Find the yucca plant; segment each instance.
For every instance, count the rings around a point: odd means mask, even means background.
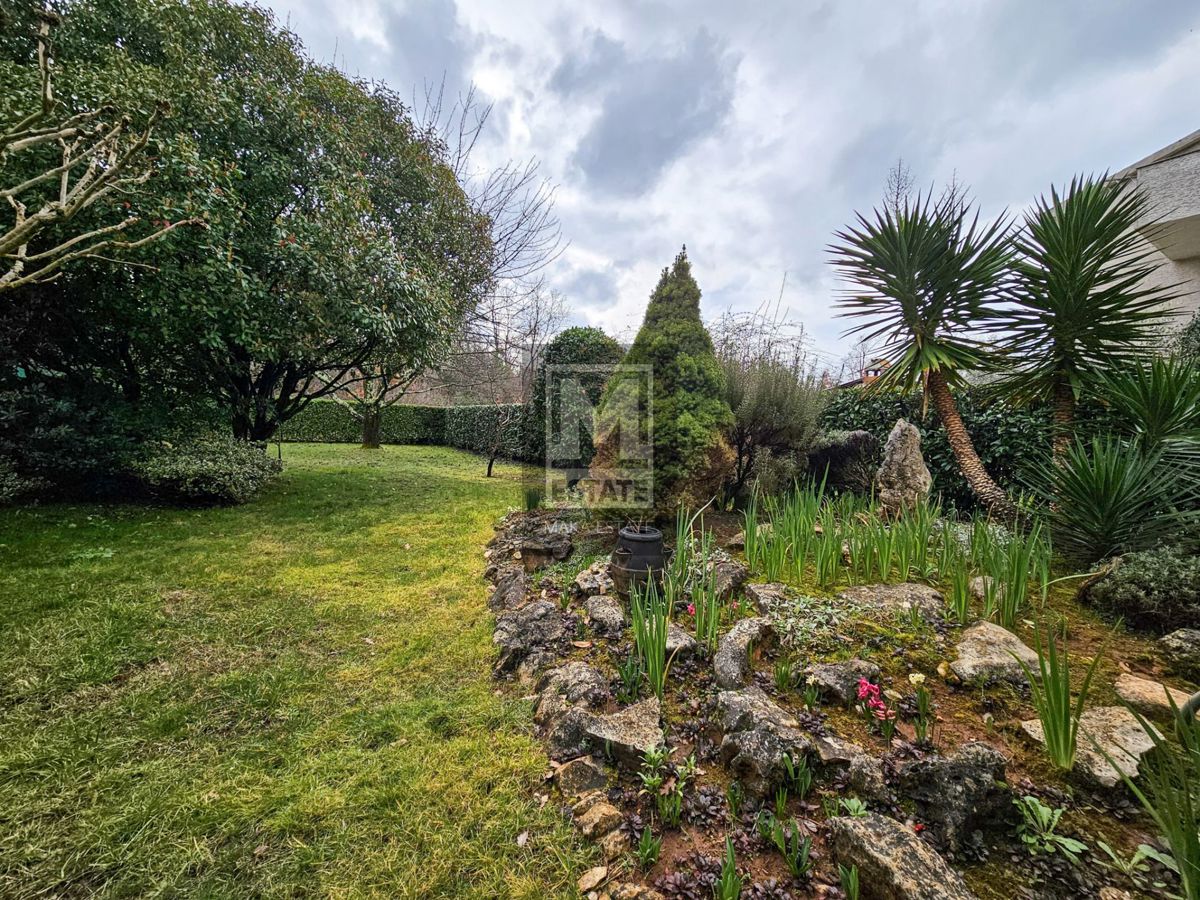
[[[1048,400],[1052,405],[1055,429],[1054,458],[1063,459],[1072,444],[1076,402],[1086,385],[1104,373],[1136,366],[1152,354],[1171,315],[1167,304],[1176,291],[1155,278],[1159,254],[1145,236],[1146,225],[1153,222],[1148,195],[1118,179],[1090,176],[1074,178],[1064,192],[1052,187],[1049,195],[1038,199],[1015,238],[1017,278],[1012,295],[1017,305],[994,314],[987,326],[1004,340],[1001,353],[1015,365],[1000,387],[1017,400]]]
[[[1114,554],[1147,549],[1200,523],[1200,514],[1193,502],[1197,490],[1196,481],[1183,472],[1182,463],[1165,465],[1161,449],[1147,448],[1139,442],[1109,435],[1084,443],[1078,440],[1066,448],[1057,465],[1046,465],[1036,472],[1036,489],[1050,505],[1049,518],[1057,551],[1072,563],[1087,564]]]
[[[877,210],[869,217],[859,214],[856,223],[838,232],[830,249],[833,265],[850,285],[837,300],[844,316],[866,321],[847,330],[866,341],[883,340],[881,354],[889,364],[884,376],[872,384],[872,389],[923,390],[937,412],[962,475],[985,506],[1007,518],[1014,512],[1004,490],[990,477],[963,423],[951,389],[962,383],[964,371],[985,368],[989,362],[987,347],[970,335],[979,323],[999,313],[998,301],[1006,294],[1010,274],[1009,220],[1003,216],[987,225],[957,196],[935,201],[930,194],[896,208]]]
[[[1190,359],[1156,357],[1148,365],[1127,367],[1100,374],[1092,388],[1097,400],[1107,406],[1115,413],[1119,427],[1131,437],[1137,437],[1145,447],[1157,447],[1170,440],[1200,440],[1200,363]]]
[[[1052,762],[1063,771],[1072,771],[1075,763],[1079,725],[1091,684],[1107,646],[1107,642],[1096,654],[1087,671],[1079,692],[1073,702],[1071,695],[1071,666],[1064,633],[1061,651],[1053,634],[1049,635],[1044,647],[1040,627],[1035,633],[1039,672],[1035,674],[1026,663],[1014,655],[1024,672],[1031,688],[1032,700],[1042,727],[1046,751]]]

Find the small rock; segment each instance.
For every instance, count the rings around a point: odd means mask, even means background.
[[[1172,669],[1181,676],[1193,682],[1200,683],[1200,630],[1186,628],[1177,630],[1159,638],[1158,645],[1165,659]]]
[[[543,675],[536,686],[541,693],[534,717],[535,724],[543,728],[549,728],[573,706],[597,707],[605,702],[610,696],[609,684],[606,678],[593,667],[578,661],[573,661],[551,670]]]
[[[576,826],[585,837],[595,839],[619,827],[623,819],[621,812],[611,804],[602,798],[595,799],[590,796],[584,799],[591,800],[580,810],[578,804],[574,812]]]
[[[867,753],[860,745],[831,734],[814,736],[813,744],[822,765],[847,765],[855,759]]]
[[[650,697],[620,711],[605,715],[590,715],[583,727],[583,735],[597,752],[610,753],[621,763],[632,770],[639,769],[644,754],[664,743],[660,724],[661,706],[657,697]]]
[[[570,586],[573,597],[588,597],[596,595],[607,595],[613,593],[613,582],[610,572],[610,562],[607,558],[596,562],[578,574]]]
[[[589,757],[581,757],[563,764],[554,774],[554,779],[559,789],[565,797],[577,797],[593,791],[602,791],[607,787],[609,779],[605,769]]]
[[[1006,760],[1002,754],[983,742],[970,742],[963,745],[950,757],[931,757],[907,763],[898,773],[901,795],[914,803],[917,816],[922,822],[936,828],[952,852],[957,853],[967,847],[974,832],[1008,827],[1013,807],[1010,793],[1005,783]]]
[[[563,617],[559,607],[547,600],[532,600],[518,609],[498,615],[492,642],[499,647],[499,656],[494,668],[497,674],[511,672],[533,652],[546,650],[563,639],[565,631]]]
[[[506,566],[498,571],[495,588],[488,601],[488,607],[493,612],[507,611],[515,609],[523,603],[532,586],[531,580],[522,566]]]
[[[671,621],[668,625],[666,640],[666,650],[667,658],[681,660],[693,655],[700,646],[692,635]]]
[[[665,900],[664,895],[656,890],[634,883],[623,883],[612,888],[609,893],[611,900]]]
[[[745,547],[745,531],[739,531],[730,539],[726,545],[726,549],[737,552],[743,551]]]
[[[718,696],[718,709],[724,734],[719,751],[722,760],[748,793],[754,796],[766,796],[785,778],[784,756],[790,756],[793,760],[807,753],[811,747],[808,737],[798,730],[798,724],[791,714],[773,702],[757,686],[742,690],[721,692]]]
[[[913,508],[927,497],[932,486],[932,477],[922,456],[920,432],[914,426],[901,417],[894,425],[885,444],[883,460],[876,474],[879,502],[888,512],[897,513]]]
[[[1142,755],[1155,748],[1153,740],[1142,728],[1129,710],[1123,707],[1100,707],[1085,710],[1080,719],[1075,767],[1078,772],[1103,788],[1113,788],[1122,782],[1120,771],[1132,779],[1137,777]],[[1037,742],[1044,743],[1044,733],[1040,720],[1028,720],[1021,723],[1024,731]],[[1116,768],[1094,747],[1093,742],[1112,758]]]
[[[878,665],[859,659],[852,659],[844,662],[811,665],[804,670],[804,674],[824,695],[834,698],[843,704],[850,705],[858,700],[858,685],[861,678],[873,682],[879,678],[881,671]]]
[[[960,876],[945,863],[937,853],[911,830],[895,820],[872,812],[863,818],[835,817],[828,821],[833,855],[843,865],[856,865],[859,871],[861,895],[865,900],[976,900]]]
[[[986,598],[987,592],[994,580],[991,576],[982,575],[973,577],[969,582],[968,589],[972,597],[978,602],[984,602]]]
[[[1191,695],[1185,692],[1170,688],[1156,681],[1124,672],[1116,678],[1115,689],[1119,697],[1142,714],[1153,717],[1168,717],[1173,715],[1172,700],[1176,709],[1181,709],[1187,702]]]
[[[618,859],[629,850],[630,846],[628,838],[618,827],[604,834],[598,841],[602,856],[605,860],[611,862]]]
[[[585,606],[588,617],[594,631],[600,636],[612,639],[620,637],[626,625],[626,618],[621,604],[615,595],[596,594],[589,597]]]
[[[716,681],[721,688],[732,690],[743,686],[749,682],[751,674],[751,668],[749,656],[753,645],[759,644],[774,633],[769,619],[759,617],[739,621],[732,629],[720,638],[713,662]]]
[[[722,600],[728,600],[744,583],[749,575],[749,568],[743,563],[733,558],[727,553],[721,550],[717,550],[713,552],[712,558],[706,571],[712,573],[715,569],[715,586],[717,594]]]
[[[851,587],[838,594],[838,599],[849,602],[866,609],[878,609],[881,619],[894,621],[897,616],[908,615],[912,607],[917,607],[923,619],[928,622],[939,622],[944,618],[945,602],[942,593],[927,585],[912,582],[893,585],[880,584]]]
[[[1036,653],[1011,632],[993,623],[982,620],[964,631],[957,647],[958,658],[950,666],[953,673],[962,681],[968,683],[989,683],[1001,680],[1024,684],[1029,682],[1020,663],[1025,663],[1034,673],[1038,673],[1038,658]]]
[[[744,596],[759,615],[766,615],[772,607],[782,605],[786,600],[786,589],[784,585],[779,583],[763,583],[759,584],[747,584],[744,588]]]
[[[608,873],[607,867],[603,866],[599,866],[589,870],[579,879],[577,887],[581,894],[585,894],[599,887],[607,877]]]

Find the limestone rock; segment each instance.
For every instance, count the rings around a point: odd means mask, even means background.
[[[558,606],[550,601],[538,599],[532,601],[517,609],[498,616],[492,642],[500,649],[495,668],[497,675],[511,672],[533,652],[546,650],[564,639],[565,627],[562,614]]]
[[[608,891],[608,900],[665,900],[664,895],[658,891],[632,882],[627,882],[615,886]]]
[[[1023,643],[1016,635],[996,624],[981,620],[964,631],[957,647],[957,659],[949,666],[954,675],[966,683],[982,682],[987,683],[1003,680],[1024,684],[1028,680],[1018,660],[1022,661],[1036,674],[1038,670],[1038,660],[1036,652]]]
[[[924,823],[935,828],[951,851],[957,853],[971,844],[973,833],[1007,827],[1013,807],[1010,792],[1005,783],[1006,759],[997,750],[981,742],[970,742],[963,745],[950,757],[932,757],[911,762],[901,769],[898,776],[901,795],[914,803],[917,816]]]
[[[498,570],[497,577],[494,590],[488,600],[488,607],[493,612],[510,611],[520,606],[525,601],[526,597],[532,586],[531,580],[523,567],[516,565],[507,565]]]
[[[500,566],[513,562],[520,565],[529,573],[557,561],[565,560],[574,549],[571,536],[578,527],[578,521],[566,518],[560,512],[518,512],[507,515],[488,546],[488,558]]]
[[[1158,644],[1161,652],[1173,671],[1193,682],[1200,683],[1200,629],[1185,629],[1176,630],[1159,639]]]
[[[713,552],[706,574],[715,571],[715,585],[718,596],[723,600],[729,599],[744,584],[750,572],[747,566],[724,551],[718,549]]]
[[[830,840],[835,859],[845,865],[857,865],[862,899],[867,900],[974,900],[974,895],[969,891],[961,877],[945,863],[937,853],[911,830],[891,818],[872,813],[862,818],[836,817],[829,820]]]
[[[618,859],[630,849],[629,839],[619,828],[615,828],[602,836],[597,842],[600,848],[602,857],[608,862],[612,862]]]
[[[844,704],[850,705],[858,700],[858,685],[861,678],[873,682],[879,678],[881,671],[879,665],[859,659],[853,659],[843,662],[811,665],[804,670],[805,677],[827,697],[831,697]]]
[[[619,638],[626,625],[626,619],[622,605],[615,595],[609,594],[598,594],[588,597],[585,607],[588,617],[594,631],[600,636],[608,638]]]
[[[878,609],[881,618],[894,620],[897,616],[908,615],[912,607],[917,607],[923,619],[929,622],[938,622],[944,618],[945,601],[941,593],[927,585],[916,583],[904,583],[893,585],[881,584],[850,587],[838,594],[838,598],[867,609]]]
[[[548,727],[571,707],[580,705],[595,707],[605,702],[610,696],[609,681],[596,669],[582,662],[572,661],[547,672],[541,678],[537,687],[541,694],[534,718],[536,724],[542,727]]]
[[[604,866],[599,866],[588,870],[579,880],[577,886],[580,893],[584,895],[600,886],[608,876],[608,868]]]
[[[595,562],[576,576],[570,588],[572,595],[577,598],[612,594],[614,589],[610,571],[610,562],[607,558]]]
[[[589,796],[583,799],[588,801],[585,806],[583,800],[575,807],[575,825],[586,838],[596,839],[618,828],[623,820],[621,812],[615,807],[603,799],[594,799]]]
[[[811,747],[808,737],[798,730],[798,723],[790,714],[772,701],[757,686],[742,690],[721,692],[718,697],[718,710],[724,735],[720,748],[720,757],[749,794],[760,797],[768,795],[785,777],[785,755],[795,759],[807,753]]]
[[[879,501],[884,508],[892,512],[899,512],[914,507],[927,497],[932,485],[932,478],[921,453],[921,439],[918,429],[903,418],[896,421],[885,444],[883,460],[876,474]]]
[[[786,599],[786,589],[784,585],[779,583],[761,583],[757,584],[747,584],[744,588],[744,596],[759,615],[766,615],[772,607],[781,605]]]
[[[1159,682],[1127,673],[1123,673],[1116,678],[1115,689],[1119,697],[1143,715],[1164,718],[1173,715],[1172,704],[1173,699],[1175,709],[1182,709],[1190,697],[1189,693],[1168,687]]]
[[[591,715],[583,726],[583,736],[597,752],[610,753],[621,763],[632,770],[639,768],[644,754],[663,743],[663,735],[660,723],[661,707],[657,697],[650,697],[620,711],[605,715]]]
[[[608,775],[604,768],[589,757],[581,757],[570,761],[558,768],[554,774],[555,783],[565,797],[577,797],[593,791],[602,791],[607,787],[609,780]]]
[[[719,639],[718,646],[713,662],[716,681],[720,688],[731,690],[744,686],[750,680],[751,670],[749,655],[753,645],[759,644],[774,633],[770,620],[760,617],[740,620],[733,628]]]
[[[682,660],[692,655],[697,651],[699,644],[693,636],[681,627],[672,622],[668,624],[668,629],[666,637],[666,653],[668,659]]]
[[[1130,778],[1136,778],[1142,756],[1154,748],[1154,742],[1125,707],[1099,707],[1085,710],[1080,720],[1075,770],[1105,789],[1122,783],[1118,769]],[[1022,728],[1035,742],[1044,743],[1044,733],[1040,720],[1022,721]],[[1112,759],[1116,769],[1093,745],[1093,741]]]

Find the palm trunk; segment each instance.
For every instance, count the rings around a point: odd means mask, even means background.
[[[928,374],[927,385],[930,397],[946,432],[948,441],[961,472],[974,493],[989,511],[1010,522],[1015,519],[1017,511],[1004,490],[991,478],[975,449],[969,433],[965,427],[945,378],[940,372],[933,371]]]
[[[1075,407],[1074,394],[1070,384],[1064,381],[1059,381],[1054,384],[1053,401],[1053,457],[1056,464],[1061,464],[1072,443]]]

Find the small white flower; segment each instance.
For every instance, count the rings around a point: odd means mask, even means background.
[[[919,673],[912,673],[907,677],[910,683],[915,686],[920,686],[924,684],[926,679],[926,675]]]

